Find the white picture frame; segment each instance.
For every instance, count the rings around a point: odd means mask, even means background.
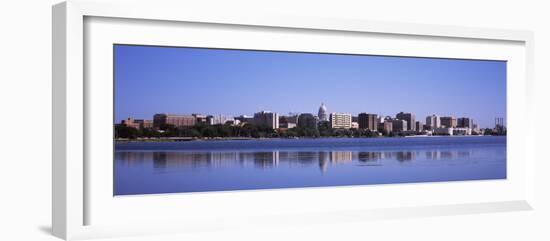
[[[535,166],[533,126],[525,116],[529,116],[533,67],[533,34],[528,31],[488,29],[464,27],[333,19],[321,19],[265,15],[233,16],[229,13],[222,16],[186,8],[185,4],[171,1],[139,2],[132,3],[119,1],[102,2],[74,0],[53,6],[53,119],[52,220],[53,234],[64,239],[74,239],[174,232],[186,232],[251,225],[291,225],[295,222],[327,223],[348,220],[361,220],[503,211],[528,210],[533,209],[534,170]],[[288,31],[304,35],[302,41],[312,40],[311,31],[317,36],[332,35],[337,42],[340,34],[365,35],[386,36],[397,39],[432,41],[441,45],[433,50],[418,53],[405,43],[395,49],[385,48],[384,55],[419,55],[433,57],[452,57],[501,59],[513,62],[508,83],[508,116],[510,131],[508,143],[511,177],[504,182],[483,182],[385,185],[365,187],[315,188],[283,190],[208,193],[204,194],[158,195],[116,199],[101,187],[108,187],[111,182],[94,178],[113,170],[89,160],[96,143],[102,136],[97,131],[109,113],[96,111],[107,106],[108,102],[97,101],[96,90],[112,84],[111,80],[90,82],[86,68],[93,68],[99,76],[110,71],[107,65],[96,65],[97,61],[107,57],[104,46],[121,41],[165,45],[179,45],[177,32],[173,40],[168,39],[163,24],[189,31],[184,25],[193,25],[199,37],[202,30],[212,27],[212,34],[222,28],[226,33],[251,28],[250,35],[261,39],[263,35],[269,35],[268,30],[277,30],[276,35]],[[359,192],[364,194],[380,193],[380,199],[369,208],[364,208],[359,201],[346,202],[346,207],[315,205],[309,209],[293,210],[289,203],[281,202],[268,209],[251,206],[248,213],[240,203],[250,200],[269,202],[291,197],[299,200],[297,208],[314,199],[324,200],[331,195],[334,202],[344,201],[336,197],[347,197]],[[384,197],[389,198],[408,189],[431,198],[450,188],[456,193],[436,201],[424,201],[412,198],[408,201],[384,202]],[[148,37],[132,34],[131,26],[145,26],[154,33]],[[206,206],[214,200],[225,200],[232,208]],[[469,45],[470,49],[459,55],[453,45]],[[328,51],[330,43],[321,40],[317,51]],[[254,46],[254,47],[286,50],[285,45]],[[131,211],[137,209],[152,222],[146,221]],[[528,126],[520,133],[514,130],[514,126]],[[194,219],[181,219],[181,213],[186,213]],[[356,49],[334,49],[334,51],[361,51]],[[89,59],[90,51],[92,47],[95,58]],[[193,206],[191,211],[180,206]],[[238,43],[235,36],[234,45],[253,43]],[[104,122],[112,125],[112,117]],[[486,190],[494,190],[484,197]],[[262,213],[255,217],[251,212]],[[115,30],[120,36],[112,35]],[[292,48],[306,48],[297,45]]]

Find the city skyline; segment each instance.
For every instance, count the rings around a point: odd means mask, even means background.
[[[354,116],[364,112],[393,117],[400,112],[415,113],[417,120],[424,122],[425,117],[434,114],[441,116],[470,117],[481,127],[494,127],[494,118],[506,118],[506,63],[502,61],[468,60],[350,55],[230,50],[115,45],[115,123],[127,118],[150,119],[156,113],[229,115],[230,116],[249,115],[266,109],[284,115],[290,112],[316,114],[320,103],[326,104],[328,112],[350,113]]]

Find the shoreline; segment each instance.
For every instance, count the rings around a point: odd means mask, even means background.
[[[397,138],[426,138],[449,137],[458,137],[456,138],[465,137],[496,137],[492,135],[456,135],[452,136],[438,135],[414,135],[410,136],[397,136],[389,137],[385,136],[375,137],[305,137],[285,138],[275,137],[271,138],[267,137],[260,138],[246,137],[227,137],[205,138],[183,137],[174,137],[152,138],[139,138],[135,139],[121,138],[117,138],[113,141],[117,143],[130,142],[179,142],[212,141],[223,141],[234,140],[238,141],[249,140],[251,141],[256,140],[298,140],[305,139],[309,140],[316,139],[374,139]]]

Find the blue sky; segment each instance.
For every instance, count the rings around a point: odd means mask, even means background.
[[[415,113],[417,120],[425,121],[425,117],[430,114],[464,116],[470,117],[482,127],[493,127],[495,117],[506,117],[506,62],[446,59],[300,53],[189,48],[115,45],[115,122],[130,117],[150,120],[155,113],[171,113],[188,114],[192,113],[238,115],[244,114],[251,115],[257,111],[268,110],[284,114],[291,112],[317,113],[320,103],[324,102],[329,112],[344,112],[356,115],[361,112],[373,113],[393,116],[400,111]]]

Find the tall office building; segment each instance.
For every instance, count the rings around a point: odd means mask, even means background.
[[[429,129],[430,130],[434,130],[435,128],[439,128],[441,126],[440,117],[434,114],[430,116],[427,116],[426,119],[426,125]]]
[[[384,122],[378,123],[378,131],[382,133],[391,133],[393,131],[392,126],[393,128],[392,121],[390,120],[384,120]]]
[[[422,132],[423,130],[423,123],[419,121],[416,121],[416,125],[415,125],[417,133],[418,132]]]
[[[331,127],[334,128],[340,128],[347,129],[351,128],[352,122],[352,118],[351,114],[343,113],[331,113],[330,115],[330,119]]]
[[[262,111],[254,114],[254,116],[253,121],[255,125],[266,125],[274,129],[278,129],[279,127],[279,118],[277,113],[266,111]]]
[[[392,122],[392,131],[397,132],[407,131],[408,122],[406,120],[398,119],[393,119]]]
[[[468,128],[473,129],[473,120],[470,118],[467,117],[457,118],[457,127]]]
[[[318,117],[319,121],[329,121],[329,117],[327,113],[327,109],[325,105],[324,104],[323,102],[319,108],[318,113]]]
[[[360,113],[358,116],[358,120],[359,128],[362,129],[368,129],[372,131],[378,130],[377,129],[378,125],[377,127],[378,118],[376,114]]]
[[[416,130],[415,123],[416,123],[415,116],[413,113],[407,113],[401,112],[397,114],[396,113],[396,118],[401,120],[405,120],[407,123],[406,131],[407,130]]]
[[[448,117],[442,117],[440,118],[441,122],[441,126],[448,128],[452,128],[457,127],[457,120],[456,118],[451,116],[446,116]]]

